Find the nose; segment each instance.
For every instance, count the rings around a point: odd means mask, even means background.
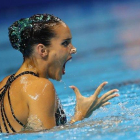
[[[77,50],[73,45],[70,51],[70,54],[74,54],[78,51]]]

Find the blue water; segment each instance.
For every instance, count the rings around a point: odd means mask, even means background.
[[[77,54],[73,56],[72,62],[67,63],[66,68],[66,73],[63,77],[62,81],[58,82],[51,80],[54,84],[58,95],[61,100],[69,121],[74,112],[75,102],[76,101],[74,92],[69,87],[70,85],[74,85],[78,87],[83,95],[88,97],[93,94],[98,85],[104,81],[108,81],[108,83],[104,88],[100,95],[100,96],[107,91],[115,88],[119,89],[120,96],[111,100],[111,105],[99,109],[93,112],[91,117],[83,120],[72,125],[67,124],[65,127],[57,127],[49,131],[27,134],[19,134],[13,135],[1,134],[0,139],[27,140],[27,139],[32,140],[53,139],[60,140],[73,140],[78,139],[83,140],[87,139],[106,140],[121,140],[119,139],[135,140],[140,139],[140,132],[139,134],[140,126],[140,74],[139,75],[140,67],[140,13],[140,2],[134,2],[112,3],[90,3],[85,5],[83,4],[71,4],[67,7],[61,6],[50,9],[48,8],[49,13],[53,13],[63,19],[68,24],[71,29],[73,37],[73,44],[77,49]],[[7,35],[7,28],[16,18],[20,18],[22,16],[26,17],[34,12],[34,13],[43,13],[47,11],[45,6],[41,6],[41,9],[37,9],[37,12],[33,9],[29,14],[24,11],[28,11],[28,7],[21,11],[17,8],[18,13],[15,14],[12,10],[14,16],[7,19],[10,21],[2,21],[6,24],[0,27],[0,62],[2,69],[0,69],[0,81],[7,75],[13,73],[18,69],[22,62],[22,57],[20,53],[10,48]]]

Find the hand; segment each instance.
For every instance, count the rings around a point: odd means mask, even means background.
[[[116,89],[114,89],[107,92],[100,97],[98,97],[98,96],[102,89],[108,82],[103,82],[96,90],[94,94],[89,97],[86,97],[82,96],[80,92],[77,87],[73,86],[70,86],[74,91],[76,95],[76,100],[77,100],[75,109],[75,113],[74,117],[71,121],[71,123],[75,123],[73,122],[78,121],[88,117],[92,114],[92,112],[102,106],[108,105],[111,103],[107,101],[115,97],[119,96],[119,94],[114,94],[112,93],[119,91]]]

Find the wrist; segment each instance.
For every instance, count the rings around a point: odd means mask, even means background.
[[[72,118],[70,122],[71,123],[73,123],[84,119],[84,118],[81,112],[76,112],[74,116]]]

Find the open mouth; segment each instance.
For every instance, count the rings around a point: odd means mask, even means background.
[[[64,64],[62,70],[63,76],[65,73],[65,67],[67,62],[73,58],[71,56]]]

